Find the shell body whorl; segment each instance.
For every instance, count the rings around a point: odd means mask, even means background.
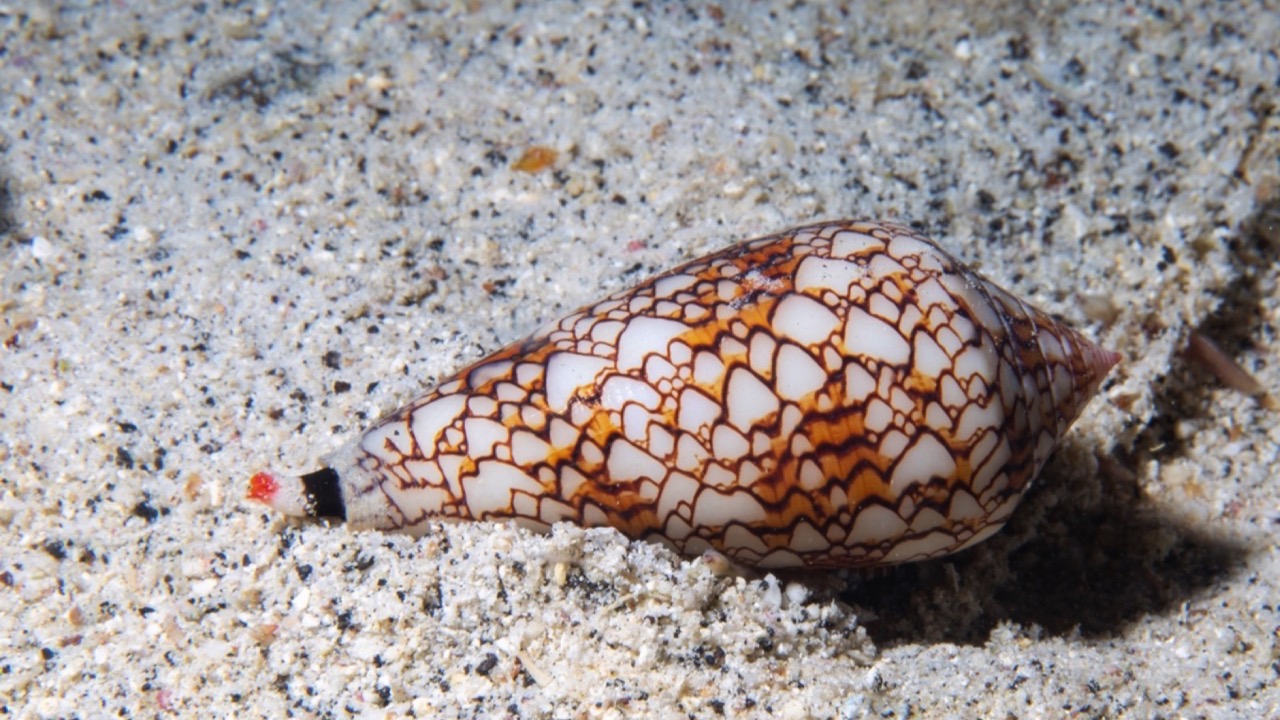
[[[589,306],[463,370],[325,459],[337,477],[347,520],[368,527],[420,531],[430,519],[515,520],[538,529],[559,521],[614,526],[631,537],[661,540],[689,555],[713,548],[746,565],[856,567],[919,560],[951,553],[986,538],[1002,526],[1057,443],[1118,358],[979,276],[909,228],[888,223],[840,221],[802,227],[728,247]]]

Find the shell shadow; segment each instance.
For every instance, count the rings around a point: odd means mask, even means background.
[[[1175,514],[1144,497],[1134,475],[1125,469],[1185,457],[1192,451],[1174,429],[1186,419],[1209,417],[1213,412],[1212,377],[1207,370],[1183,359],[1170,373],[1153,381],[1156,411],[1129,446],[1102,463],[1104,470],[1090,475],[1063,469],[1069,457],[1086,457],[1092,451],[1067,439],[1004,530],[986,543],[954,557],[891,569],[872,578],[848,576],[849,587],[838,597],[862,612],[869,635],[880,645],[945,642],[982,645],[999,623],[1011,622],[1056,636],[1078,634],[1088,638],[1116,637],[1147,615],[1176,612],[1182,604],[1231,579],[1244,568],[1252,549],[1247,539],[1217,529],[1211,519],[1200,522]],[[1261,195],[1252,215],[1227,242],[1240,279],[1223,290],[1219,310],[1198,328],[1233,356],[1248,350],[1266,323],[1270,275],[1280,261],[1280,193]]]

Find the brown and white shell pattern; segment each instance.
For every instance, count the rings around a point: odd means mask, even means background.
[[[688,555],[714,549],[741,563],[759,566],[859,567],[920,560],[952,553],[988,537],[1004,524],[1051,452],[1118,358],[970,270],[909,227],[881,222],[838,221],[807,226],[731,246],[591,305],[467,368],[377,424],[348,446],[325,458],[328,469],[282,484],[266,472],[254,477],[251,495],[291,514],[336,515],[360,526],[421,532],[432,519],[505,520],[542,530],[559,521],[616,528],[631,537],[659,540]]]

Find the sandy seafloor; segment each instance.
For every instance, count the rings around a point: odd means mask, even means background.
[[[1269,388],[1280,388],[1276,255],[1280,254],[1280,9],[1273,3],[724,3],[720,5],[347,1],[324,5],[217,2],[0,3],[0,717],[759,717],[808,718],[1275,717],[1280,711],[1280,429],[1268,402],[1227,388],[1182,350],[1197,327]],[[746,578],[608,532],[563,527],[544,537],[493,524],[442,526],[420,540],[281,520],[242,499],[250,473],[268,467],[311,471],[318,457],[452,371],[582,304],[727,242],[818,219],[857,216],[910,221],[1014,292],[1075,324],[1125,356],[1005,532],[962,555],[867,577],[845,573]],[[553,167],[533,174],[512,167],[533,146],[557,150]]]

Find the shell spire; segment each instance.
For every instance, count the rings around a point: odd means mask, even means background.
[[[963,549],[993,534],[1004,524],[1062,436],[1120,357],[1004,291],[908,227],[882,222],[834,221],[743,242],[669,271],[564,318],[459,372],[322,460],[325,468],[296,478],[260,472],[251,479],[249,496],[288,515],[340,517],[355,526],[422,533],[432,520],[513,520],[539,530],[561,521],[616,528],[632,537],[661,541],[688,555],[714,549],[743,564],[762,566],[860,567],[928,559]]]

